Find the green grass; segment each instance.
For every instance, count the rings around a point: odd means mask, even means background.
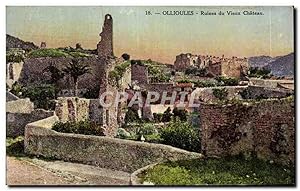
[[[56,49],[48,48],[50,49],[39,49],[31,51],[28,55],[28,56],[32,58],[47,57],[67,57],[68,55],[68,54],[60,50]]]
[[[67,51],[59,49],[47,48],[49,49],[39,49],[31,51],[28,55],[28,57],[32,58],[49,57],[53,57],[51,58],[58,57],[71,57],[75,58],[84,57],[88,57],[91,55],[87,54],[77,51]]]
[[[86,57],[90,57],[91,55],[80,52],[73,51],[75,52],[67,52],[69,55],[75,58]]]
[[[6,152],[8,156],[22,157],[25,156],[24,149],[24,138],[23,136],[19,136],[15,138],[8,137],[10,138],[6,138]]]
[[[155,167],[140,175],[143,181],[151,182],[157,185],[291,185],[295,184],[294,167],[290,166],[283,166],[278,164],[266,162],[258,159],[252,159],[246,160],[238,156],[234,157],[228,157],[220,159],[211,158],[202,160],[198,159],[185,161],[169,162],[157,165]]]

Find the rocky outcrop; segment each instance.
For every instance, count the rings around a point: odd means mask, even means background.
[[[6,48],[7,50],[13,48],[20,48],[24,50],[33,50],[38,49],[38,45],[37,47],[33,42],[26,42],[16,37],[6,34]]]

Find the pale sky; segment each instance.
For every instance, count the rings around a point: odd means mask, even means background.
[[[16,7],[8,6],[6,10],[6,30],[8,34],[18,37],[26,41],[31,41],[39,46],[42,41],[46,42],[49,48],[70,46],[74,47],[78,41],[85,48],[95,49],[100,39],[99,34],[101,30],[104,19],[104,15],[108,13],[112,15],[113,19],[114,35],[114,52],[116,56],[121,56],[122,53],[129,53],[133,59],[150,59],[168,63],[174,63],[176,55],[183,53],[188,53],[220,56],[224,54],[227,57],[235,56],[242,57],[246,57],[260,55],[265,55],[276,56],[288,54],[294,51],[293,32],[293,7],[103,7],[99,6],[73,7],[60,6],[56,7]],[[260,11],[265,14],[261,16],[230,16],[226,15],[222,16],[205,16],[200,14],[180,16],[172,16],[158,15],[154,14],[150,16],[145,15],[146,10],[152,11],[152,13],[165,11],[180,10],[199,12],[204,11],[217,12],[222,11],[226,13],[226,11]]]

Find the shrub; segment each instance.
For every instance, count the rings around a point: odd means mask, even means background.
[[[163,114],[164,113],[153,113],[153,117],[155,122],[162,122]]]
[[[239,82],[237,78],[233,78],[221,76],[214,78],[221,84],[219,85],[230,86],[234,86],[238,85],[238,81]]]
[[[75,48],[75,49],[79,50],[83,50],[83,49],[80,43],[76,43]]]
[[[137,135],[141,136],[142,135],[149,135],[158,134],[158,132],[154,126],[153,124],[149,123],[142,123],[137,132]]]
[[[115,67],[112,71],[109,72],[109,78],[111,83],[116,86],[119,87],[119,82],[124,75],[124,72],[125,74],[127,68],[131,66],[129,65],[132,64],[128,61],[125,62],[120,64],[116,66]]]
[[[74,58],[80,58],[89,57],[92,55],[87,54],[77,51],[73,51],[71,52],[67,52],[68,54]]]
[[[247,88],[244,89],[240,91],[239,92],[239,93],[243,99],[249,99],[250,95],[249,89]]]
[[[271,70],[265,68],[251,67],[249,70],[249,75],[247,76],[251,77],[262,78],[264,79],[269,78],[273,75],[271,75]]]
[[[19,63],[23,61],[24,59],[25,58],[21,55],[20,55],[8,54],[10,55],[6,55],[6,62],[15,62]]]
[[[131,134],[128,132],[123,128],[118,128],[117,134],[116,137],[119,138],[123,139],[127,139],[131,137]]]
[[[21,98],[28,98],[34,103],[35,107],[40,108],[46,109],[47,110],[52,109],[53,111],[55,107],[55,103],[54,99],[56,99],[56,93],[55,86],[53,85],[44,85],[46,84],[41,85],[26,87],[24,87],[18,83],[14,83],[10,92],[20,97]]]
[[[122,53],[122,58],[125,60],[129,60],[130,59],[130,55],[126,53],[124,53],[123,55]]]
[[[141,120],[138,115],[138,113],[135,109],[131,108],[128,108],[128,109],[125,115],[125,120],[124,118],[125,123],[134,122],[140,122]]]
[[[145,64],[140,60],[131,60],[131,64],[136,64],[142,66]]]
[[[197,152],[201,151],[200,150],[200,136],[199,132],[195,129],[188,123],[187,122],[183,122],[177,119],[175,119],[167,125],[167,127],[162,129],[161,131],[161,135],[162,143],[190,151]]]
[[[95,99],[99,98],[99,93],[100,87],[98,86],[95,88],[89,88],[83,95],[84,98],[89,99]]]
[[[145,137],[145,139],[146,142],[155,143],[162,143],[162,137],[161,139],[160,134],[153,134],[151,135],[147,135],[143,136]]]
[[[181,79],[176,81],[178,82],[176,83],[192,83],[193,81],[189,79]]]
[[[187,121],[187,111],[184,109],[178,109],[176,106],[173,110],[173,116],[176,117],[174,118],[179,117],[180,120],[183,121]]]
[[[204,68],[200,69],[196,67],[189,67],[191,68],[187,68],[185,71],[186,76],[187,75],[191,75],[203,77],[207,75],[207,69]]]
[[[23,157],[27,155],[24,152],[24,138],[23,136],[19,136],[17,137],[10,137],[6,138],[6,152],[8,156],[21,157]]]
[[[35,103],[33,104],[38,108],[42,108],[47,110],[52,109],[54,109],[55,105],[55,102],[53,101],[56,97],[55,96],[56,93],[55,88],[53,85],[39,85],[37,86],[33,86],[25,88],[22,96],[30,98],[31,101]]]
[[[12,87],[10,91],[11,93],[17,96],[21,96],[22,95],[22,91],[24,87],[20,84],[17,82],[15,82],[12,86]]]
[[[214,82],[206,80],[207,81],[198,81],[194,82],[195,86],[196,87],[200,87],[198,88],[205,87],[214,87],[218,85]]]
[[[172,117],[171,109],[169,106],[166,111],[163,113],[162,118],[162,122],[169,122],[170,121]]]
[[[11,49],[7,51],[6,52],[6,62],[16,62],[18,63],[24,61],[25,57],[25,51],[21,49],[17,48],[13,48],[15,49]]]
[[[228,94],[228,93],[227,89],[223,88],[219,89],[213,89],[213,94],[217,99],[221,100],[225,100],[227,98]]]
[[[57,122],[53,125],[52,129],[59,132],[66,133],[83,134],[87,135],[91,135],[104,136],[104,129],[98,124],[94,122],[88,121],[81,121],[77,122]]]
[[[152,65],[152,60],[149,64],[148,62],[147,65],[148,71],[151,76],[151,80],[154,82],[168,82],[170,80],[171,76],[171,74],[169,73],[164,73],[160,67]]]

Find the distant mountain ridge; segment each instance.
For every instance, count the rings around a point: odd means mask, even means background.
[[[276,76],[294,76],[294,53],[290,53],[290,54],[282,56],[272,57],[263,55],[263,56],[248,57],[249,66],[252,67],[265,68],[271,70],[272,74]]]
[[[7,50],[13,48],[20,48],[24,50],[32,50],[40,48],[37,46],[32,42],[26,42],[16,37],[12,36],[8,34],[6,34],[6,48]]]
[[[272,74],[276,76],[294,76],[294,53],[290,53],[290,54],[283,56],[282,56],[271,62],[264,68],[271,70]]]
[[[275,60],[276,59],[269,56],[262,55],[262,56],[249,57],[248,60],[250,67],[257,67],[261,68],[266,66],[269,63]]]

